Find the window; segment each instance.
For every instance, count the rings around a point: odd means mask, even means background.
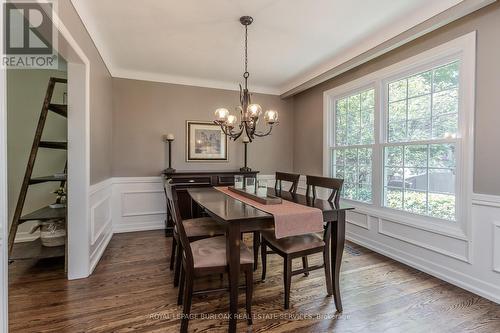
[[[459,235],[467,233],[466,224],[470,219],[470,203],[472,191],[472,139],[474,104],[475,60],[475,35],[471,33],[362,78],[325,92],[325,146],[324,169],[328,175],[344,179],[342,198],[350,200],[351,204],[377,216],[386,217],[395,221],[400,219],[406,223],[425,225],[446,232],[453,229]]]
[[[455,220],[455,168],[456,164],[455,147],[458,128],[459,62],[456,61],[416,74],[397,79],[387,84],[387,109],[386,136],[388,145],[384,145],[384,179],[383,206],[447,220]]]
[[[344,184],[341,196],[345,198],[365,202],[372,202],[372,146],[374,143],[374,107],[375,109],[374,89],[372,88],[339,99],[335,101],[335,136],[333,154],[333,173],[335,177],[344,179]]]

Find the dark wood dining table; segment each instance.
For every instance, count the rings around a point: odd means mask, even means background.
[[[238,286],[240,270],[240,245],[242,233],[263,230],[274,226],[274,219],[272,215],[240,201],[219,191],[212,187],[196,188],[188,189],[189,194],[194,202],[206,211],[209,215],[226,228],[226,251],[229,275],[230,304],[229,315],[229,332],[236,332],[236,326],[238,315]],[[320,209],[323,213],[324,222],[332,223],[331,234],[331,260],[333,295],[337,311],[343,312],[340,292],[340,270],[345,240],[345,219],[346,211],[354,208],[342,204],[338,206],[326,200],[310,198],[300,194],[294,194],[284,191],[277,191],[273,188],[268,188],[268,194],[280,197],[285,200]]]

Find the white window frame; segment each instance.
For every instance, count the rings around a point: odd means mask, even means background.
[[[345,96],[370,87],[375,87],[375,112],[374,117],[375,137],[375,143],[373,147],[372,173],[372,204],[343,199],[343,201],[363,212],[415,227],[466,240],[470,238],[470,228],[472,200],[473,162],[473,140],[475,101],[476,32],[474,31],[390,66],[343,85],[324,92],[323,129],[323,174],[328,177],[332,176],[332,152],[334,147],[335,113],[335,101]],[[395,79],[434,68],[440,65],[449,63],[455,60],[460,60],[458,128],[457,139],[442,141],[456,141],[456,223],[428,216],[423,216],[389,208],[383,206],[383,147],[392,144],[386,142],[387,111],[386,109],[387,83]],[[427,142],[423,140],[411,143]]]

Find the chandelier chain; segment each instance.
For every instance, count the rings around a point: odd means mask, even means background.
[[[245,81],[245,88],[247,88],[247,80],[249,76],[248,67],[248,27],[249,26],[245,25],[245,71],[243,77],[244,75]]]

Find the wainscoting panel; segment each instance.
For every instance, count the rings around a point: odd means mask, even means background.
[[[346,220],[350,223],[357,226],[368,230],[370,229],[369,224],[369,217],[367,214],[353,211],[350,211],[346,213]]]
[[[166,212],[164,208],[165,203],[164,190],[134,190],[136,191],[121,192],[122,208],[122,216],[125,217],[137,216],[165,214]]]
[[[89,239],[90,259],[90,273],[92,273],[112,237],[113,233],[112,206],[113,184],[113,179],[110,178],[106,180],[91,186],[90,191],[90,235]]]
[[[441,235],[431,231],[427,231],[385,219],[379,219],[379,227],[378,231],[380,234],[395,238],[408,243],[460,260],[465,262],[469,262],[469,243],[470,242],[450,237]]]
[[[113,229],[116,233],[148,230],[163,229],[166,215],[166,202],[161,177],[120,177],[113,180]]]
[[[493,255],[493,270],[496,272],[500,273],[500,222],[495,222],[493,225],[493,230],[494,228],[493,235],[494,248]]]
[[[94,245],[98,238],[102,235],[103,231],[107,228],[112,221],[111,212],[111,191],[106,195],[106,196],[91,207],[91,245]]]

